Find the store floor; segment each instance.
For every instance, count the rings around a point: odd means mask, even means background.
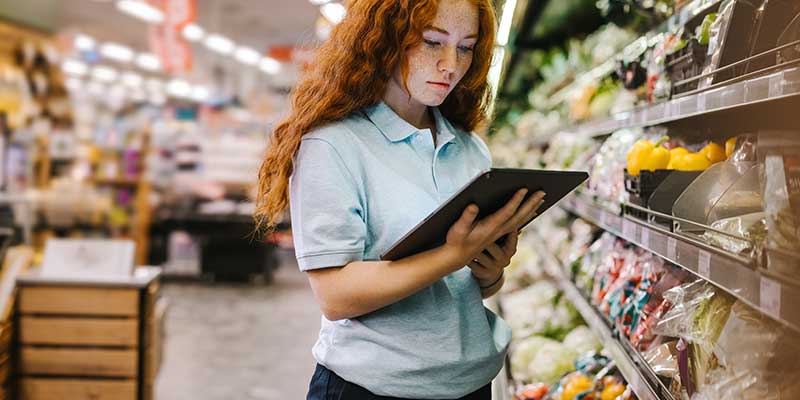
[[[271,285],[254,284],[166,283],[164,290],[170,305],[166,325],[164,360],[157,384],[157,400],[199,400],[300,399],[305,397],[309,380],[314,369],[314,361],[310,350],[318,334],[321,315],[305,276],[297,268],[292,254],[282,254],[282,262]]]

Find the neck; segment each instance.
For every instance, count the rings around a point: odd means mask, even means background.
[[[427,106],[412,99],[406,91],[392,79],[387,86],[387,90],[383,97],[383,101],[401,118],[418,129],[433,128],[433,122]]]

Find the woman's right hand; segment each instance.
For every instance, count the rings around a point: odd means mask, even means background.
[[[528,189],[519,189],[509,202],[496,212],[476,222],[477,215],[479,211],[477,205],[473,204],[466,207],[458,221],[449,229],[446,239],[445,247],[453,256],[456,263],[456,267],[460,268],[467,264],[477,255],[500,238],[519,229],[522,225],[534,217],[543,200],[545,193],[540,191],[523,202]]]

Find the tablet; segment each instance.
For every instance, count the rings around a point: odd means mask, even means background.
[[[540,207],[537,216],[543,213],[576,188],[588,178],[588,173],[576,171],[558,171],[515,169],[492,169],[483,172],[478,175],[401,238],[388,250],[381,255],[382,260],[392,261],[435,248],[445,243],[446,236],[450,228],[460,217],[467,206],[474,203],[479,207],[478,219],[486,217],[504,206],[513,196],[516,191],[523,188],[528,188],[527,197],[542,189],[546,194],[544,202]]]

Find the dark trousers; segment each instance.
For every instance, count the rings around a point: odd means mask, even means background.
[[[310,383],[307,400],[403,400],[396,398],[375,395],[362,387],[346,381],[322,365],[317,364],[316,369]],[[491,391],[491,382],[480,389],[457,400],[491,400],[492,396]]]

